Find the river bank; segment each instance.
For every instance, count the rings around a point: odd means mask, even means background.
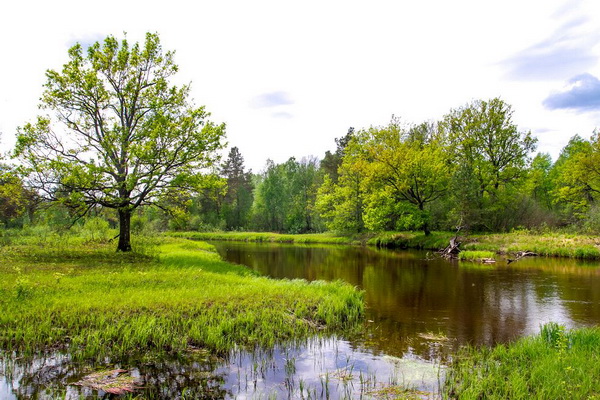
[[[351,235],[337,235],[332,233],[304,234],[299,235],[256,232],[167,232],[168,236],[199,240],[215,240],[282,243],[368,245],[386,248],[411,249],[419,249],[437,251],[447,246],[450,239],[456,235],[451,232],[433,232],[427,236],[420,232],[392,232],[370,233]],[[515,254],[519,252],[529,251],[541,256],[560,257],[594,260],[600,259],[600,238],[595,236],[587,235],[560,233],[537,234],[524,231],[517,231],[508,233],[458,235],[462,250],[483,251],[490,251],[500,255]]]

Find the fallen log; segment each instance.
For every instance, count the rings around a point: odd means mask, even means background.
[[[458,236],[454,236],[456,237],[451,238],[448,246],[439,253],[443,256],[442,257],[450,259],[455,258],[459,255],[460,251],[459,247],[461,243],[462,242],[458,241]]]
[[[539,254],[529,251],[520,251],[516,253],[516,258],[512,259],[507,259],[507,263],[509,264],[513,262],[519,261],[521,259],[525,257],[537,256]]]

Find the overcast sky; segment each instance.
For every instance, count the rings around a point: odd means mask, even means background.
[[[530,130],[539,140],[538,151],[549,152],[554,158],[574,133],[588,138],[596,127],[600,128],[600,0],[533,0],[311,1],[226,1],[80,1],[19,1],[4,2],[0,16],[0,42],[3,56],[0,65],[0,128],[3,151],[13,147],[16,127],[34,119],[47,68],[58,69],[67,61],[67,49],[75,43],[90,44],[111,34],[121,39],[126,31],[130,41],[142,41],[146,31],[159,33],[164,49],[176,51],[175,61],[180,65],[179,81],[192,83],[195,103],[206,106],[215,122],[227,122],[228,144],[239,148],[248,166],[256,172],[263,170],[267,157],[281,163],[290,157],[317,156],[335,148],[334,138],[343,136],[351,126],[357,129],[387,124],[393,114],[410,124],[439,119],[446,113],[476,99],[488,99],[499,96],[514,107],[514,120],[521,130]]]

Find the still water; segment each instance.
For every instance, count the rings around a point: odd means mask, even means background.
[[[503,259],[490,266],[474,263],[445,261],[428,252],[379,250],[375,248],[214,242],[218,252],[228,261],[245,265],[265,275],[275,278],[301,278],[309,280],[343,280],[365,291],[367,328],[363,335],[351,339],[351,343],[359,347],[397,357],[413,354],[427,360],[442,360],[457,347],[466,343],[489,346],[510,341],[523,336],[537,333],[541,324],[553,321],[572,328],[600,323],[600,264],[566,259],[529,257],[510,264]]]
[[[359,398],[370,399],[385,398],[390,386],[417,389],[423,398],[436,398],[444,375],[444,364],[462,344],[494,345],[538,332],[540,324],[554,320],[571,328],[600,323],[600,264],[561,259],[529,258],[510,264],[502,260],[491,266],[469,263],[449,262],[420,251],[394,251],[342,246],[316,246],[222,242],[212,242],[224,260],[245,265],[264,275],[276,278],[316,280],[343,280],[364,290],[367,306],[364,330],[352,336],[340,338],[317,338],[292,346],[284,346],[257,352],[233,351],[226,357],[216,358],[204,353],[191,353],[175,359],[138,363],[134,360],[123,364],[106,363],[93,365],[76,363],[66,355],[56,353],[26,360],[0,352],[0,399],[109,398],[113,396],[100,389],[82,385],[88,373],[104,369],[124,369],[126,375],[136,382],[135,393],[148,398],[237,398],[241,399],[280,398]]]

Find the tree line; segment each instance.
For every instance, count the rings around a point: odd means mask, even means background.
[[[473,101],[450,111],[439,120],[413,124],[392,116],[390,124],[357,130],[351,128],[321,157],[291,158],[281,164],[268,160],[263,171],[256,173],[246,169],[241,151],[233,146],[223,161],[219,161],[218,152],[224,148],[225,124],[211,123],[209,113],[189,100],[189,85],[175,86],[171,79],[177,71],[173,52],[163,52],[158,35],[148,33],[143,44],[120,41],[111,36],[84,49],[78,44],[69,49],[69,60],[60,71],[48,70],[40,107],[46,114],[18,129],[13,165],[5,159],[0,166],[0,222],[7,227],[44,222],[58,226],[69,226],[93,215],[119,228],[119,250],[130,251],[130,232],[146,229],[175,230],[247,230],[298,233],[333,231],[344,233],[389,230],[453,230],[460,227],[474,231],[501,232],[519,228],[538,229],[568,227],[600,233],[600,215],[597,201],[600,191],[600,138],[597,131],[588,140],[577,135],[570,140],[554,163],[549,154],[535,153],[537,140],[528,132],[519,130],[513,120],[513,108],[500,98]]]
[[[393,117],[388,125],[359,130],[350,128],[345,135],[337,139],[335,152],[327,151],[319,162],[316,158],[290,159],[280,165],[268,160],[265,170],[256,174],[246,171],[238,148],[232,148],[218,175],[223,181],[222,191],[212,198],[207,192],[174,228],[187,229],[251,230],[296,233],[331,231],[347,233],[390,230],[422,230],[426,235],[432,230],[453,230],[460,227],[474,231],[503,232],[518,229],[572,228],[596,232],[600,230],[600,217],[596,200],[600,194],[600,144],[597,132],[589,140],[575,135],[561,152],[555,163],[547,153],[534,154],[537,140],[528,132],[520,131],[512,119],[513,108],[500,98],[478,100],[452,110],[439,121],[409,124]]]
[[[343,233],[392,230],[421,230],[427,234],[432,230],[454,230],[459,226],[474,231],[502,232],[520,228],[535,229],[570,227],[591,232],[600,232],[600,211],[597,200],[600,196],[600,145],[598,133],[587,139],[574,135],[555,161],[546,152],[534,155],[537,140],[528,132],[519,131],[512,120],[513,108],[501,99],[495,98],[487,101],[478,100],[451,111],[439,121],[410,124],[393,117],[388,125],[356,130],[351,127],[345,135],[335,140],[336,150],[326,152],[320,160],[315,157],[293,158],[278,164],[268,159],[264,171],[255,173],[245,168],[243,156],[237,147],[232,147],[223,161],[205,179],[198,192],[182,192],[169,198],[169,204],[157,204],[134,214],[135,229],[147,224],[158,230],[187,230],[266,231],[292,233],[332,231]],[[39,196],[9,165],[3,164],[0,170],[0,216],[4,226],[18,226],[34,218],[34,210],[45,209]],[[62,213],[54,210],[52,215],[67,224],[77,215],[64,204]],[[98,207],[91,214],[103,216],[117,226],[116,216]]]

